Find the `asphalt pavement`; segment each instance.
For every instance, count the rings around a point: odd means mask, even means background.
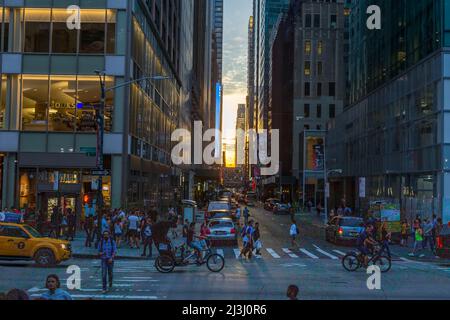
[[[225,257],[225,269],[220,273],[212,273],[204,266],[193,266],[176,268],[172,274],[161,274],[154,268],[154,259],[135,260],[131,259],[115,261],[114,288],[106,294],[101,293],[101,274],[99,259],[72,259],[54,268],[38,268],[32,263],[0,262],[0,292],[15,288],[26,289],[33,298],[39,297],[44,291],[44,282],[47,275],[55,272],[62,280],[62,287],[66,290],[67,268],[72,265],[79,266],[81,273],[81,289],[69,291],[75,299],[140,300],[220,300],[284,300],[286,289],[290,284],[297,284],[300,289],[299,299],[309,300],[351,300],[418,299],[450,299],[450,264],[443,261],[423,262],[396,257],[391,270],[381,276],[381,290],[368,290],[367,285],[368,274],[362,269],[352,273],[344,270],[340,259],[350,248],[334,245],[326,242],[321,234],[320,224],[316,225],[304,214],[299,214],[300,239],[298,248],[290,248],[289,232],[290,216],[275,216],[259,207],[251,209],[251,218],[260,223],[263,245],[262,258],[249,260],[237,258],[240,246],[218,247],[213,250]]]

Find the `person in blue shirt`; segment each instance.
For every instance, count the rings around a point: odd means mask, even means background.
[[[64,290],[60,289],[60,281],[58,276],[54,274],[52,274],[47,276],[45,287],[49,290],[43,294],[42,293],[41,298],[45,300],[73,300],[70,294]]]
[[[106,230],[103,234],[103,238],[99,244],[99,255],[101,260],[102,276],[103,289],[103,293],[107,293],[107,275],[108,277],[109,287],[111,290],[113,283],[113,275],[114,259],[117,253],[117,249],[115,241],[110,237],[110,233]]]

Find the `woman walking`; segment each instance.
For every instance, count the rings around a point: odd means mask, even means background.
[[[120,244],[122,240],[123,232],[123,223],[121,218],[117,218],[114,224],[114,235],[117,247],[120,248]]]

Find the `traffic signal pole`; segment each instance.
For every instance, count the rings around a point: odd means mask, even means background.
[[[100,104],[96,110],[97,134],[97,153],[96,166],[99,171],[104,171],[104,156],[103,152],[104,140],[104,114],[106,99],[106,87],[105,83],[106,77],[104,73],[103,74],[99,74],[101,90],[101,99]],[[98,178],[97,195],[97,222],[98,232],[101,236],[102,227],[103,211],[104,200],[103,202],[103,177],[101,174]]]

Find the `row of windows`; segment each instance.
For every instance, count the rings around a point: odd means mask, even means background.
[[[320,28],[324,27],[322,19],[321,14],[305,14],[304,19],[304,27],[307,28]],[[336,29],[337,27],[337,15],[332,13],[329,17],[328,23],[328,27],[332,29]]]
[[[328,116],[331,120],[332,119],[336,117],[336,105],[334,104],[330,104],[328,107]],[[309,118],[312,116],[311,109],[311,105],[309,104],[305,104],[304,107],[304,118]],[[323,109],[322,104],[317,104],[316,109],[316,117],[320,119],[321,118],[323,117]]]
[[[336,95],[336,83],[334,82],[329,82],[328,85],[328,96],[335,97]],[[304,96],[308,97],[312,96],[311,83],[309,82],[305,82],[304,85]],[[316,96],[323,96],[325,95],[323,91],[323,86],[321,82],[316,83]]]
[[[305,61],[304,64],[304,75],[307,76],[311,76],[313,73],[311,63],[311,61]],[[316,74],[317,76],[321,76],[323,73],[323,65],[322,61],[318,61],[316,65]]]
[[[21,26],[22,36],[21,51],[32,53],[49,53],[72,54],[76,53],[91,54],[103,54],[108,53],[113,54],[115,50],[116,26],[116,12],[112,10],[101,10],[81,9],[81,28],[70,30],[67,26],[67,20],[72,13],[67,13],[65,9],[43,9],[27,8],[21,10]]]
[[[311,40],[306,40],[304,44],[304,51],[306,55],[310,55],[312,51],[312,44]],[[319,41],[318,40],[316,49],[317,53],[319,56],[323,54],[323,50],[324,44],[323,46],[323,41]]]

